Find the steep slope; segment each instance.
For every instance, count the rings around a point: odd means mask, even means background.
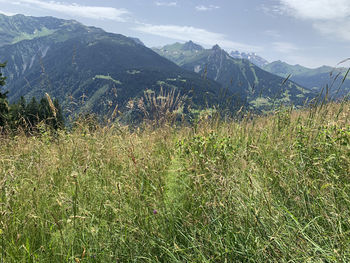
[[[136,41],[122,35],[107,33],[100,29],[84,26],[74,21],[65,21],[52,28],[52,33],[45,36],[36,37],[0,47],[0,57],[2,61],[8,61],[5,73],[8,78],[7,90],[11,101],[16,101],[22,96],[29,97],[42,97],[46,91],[54,97],[59,98],[65,109],[75,113],[87,110],[102,113],[112,112],[117,104],[120,109],[124,109],[128,101],[142,96],[143,92],[149,89],[156,90],[160,88],[174,88],[182,93],[191,96],[195,107],[199,107],[207,102],[217,103],[221,86],[213,81],[204,80],[197,74],[184,70]],[[58,21],[54,18],[42,18],[48,20]]]
[[[332,96],[336,98],[346,96],[350,91],[350,79],[348,76],[343,82],[347,69],[345,68],[334,68],[327,66],[323,66],[318,68],[312,69],[308,68],[298,65],[291,65],[281,61],[276,61],[266,65],[262,67],[263,69],[277,75],[284,77],[291,75],[290,79],[316,92],[320,92],[328,87]]]
[[[234,93],[236,98],[243,103],[248,103],[251,107],[264,110],[267,110],[277,104],[291,104],[302,105],[306,100],[311,98],[315,95],[310,90],[306,89],[291,81],[284,81],[284,78],[272,74],[263,70],[245,59],[237,59],[233,58],[226,52],[217,45],[210,49],[197,49],[193,51],[184,51],[184,45],[176,44],[171,46],[167,46],[162,49],[156,49],[159,53],[179,64],[185,69],[194,71],[210,79],[217,81],[230,91]]]

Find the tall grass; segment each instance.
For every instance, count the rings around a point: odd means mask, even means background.
[[[18,136],[14,138],[1,137],[0,152],[0,262],[350,262],[350,256],[350,108],[348,103],[338,104],[327,104],[302,111],[280,108],[269,116],[252,118],[248,116],[239,122],[233,121],[222,122],[215,119],[199,119],[195,126],[179,127],[164,124],[159,128],[148,126],[132,132],[126,127],[117,126],[88,128],[78,124],[71,134],[63,131],[52,136],[47,132],[38,137]]]

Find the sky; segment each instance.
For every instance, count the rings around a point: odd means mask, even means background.
[[[65,19],[74,19],[86,25],[99,27],[109,32],[117,33],[132,37],[137,37],[149,47],[157,47],[178,42],[185,42],[191,40],[207,48],[217,44],[227,51],[255,52],[269,61],[281,60],[291,64],[298,64],[309,67],[318,67],[324,65],[335,66],[340,62],[350,57],[350,0],[101,0],[97,1],[87,0],[64,0],[56,1],[34,0],[0,0],[0,12],[7,15],[21,14],[35,16],[52,16]]]

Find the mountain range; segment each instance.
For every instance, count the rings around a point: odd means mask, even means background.
[[[301,66],[302,65],[291,65],[281,61],[276,61],[262,66],[263,69],[274,74],[284,77],[290,76],[290,79],[301,85],[314,91],[315,92],[319,93],[328,89],[333,98],[338,98],[346,96],[350,91],[350,78],[346,75],[347,69],[342,67],[335,68],[328,66],[324,66],[317,68],[313,69]]]
[[[287,104],[303,105],[306,100],[313,98],[316,95],[311,91],[295,83],[284,78],[270,73],[264,70],[252,63],[247,59],[241,58],[234,58],[217,45],[210,49],[205,49],[199,45],[190,41],[183,44],[177,43],[159,48],[153,48],[157,53],[174,62],[185,69],[193,71],[203,76],[221,83],[228,91],[232,92],[241,103],[247,104],[252,108],[262,110],[269,110],[276,105]]]
[[[350,77],[346,74],[348,69],[343,67],[322,66],[317,68],[308,68],[298,64],[294,65],[289,64],[280,60],[269,63],[267,60],[254,53],[242,53],[238,51],[234,51],[229,54],[235,58],[244,58],[268,72],[285,78],[289,77],[289,79],[317,93],[324,91],[328,88],[332,98],[342,98],[350,93]]]
[[[128,102],[138,99],[148,90],[170,89],[174,88],[182,94],[191,96],[192,107],[200,107],[212,102],[217,104],[221,85],[214,81],[203,79],[200,75],[183,69],[172,62],[160,56],[150,49],[144,46],[140,40],[117,34],[108,33],[98,28],[85,26],[73,20],[63,20],[51,17],[30,17],[19,15],[9,17],[0,14],[1,25],[0,38],[0,60],[8,62],[3,75],[7,76],[6,87],[10,101],[15,102],[22,96],[27,98],[36,97],[41,97],[47,92],[52,96],[59,99],[63,107],[70,113],[77,113],[86,111],[104,114],[112,112],[118,104],[119,109],[127,109]]]
[[[23,96],[26,98],[41,97],[46,93],[59,99],[67,115],[83,112],[94,112],[102,115],[113,112],[117,108],[124,112],[129,111],[130,102],[137,102],[144,92],[175,89],[181,94],[188,97],[193,108],[200,108],[229,102],[231,109],[244,106],[257,110],[269,110],[281,104],[303,105],[306,101],[312,99],[320,89],[322,83],[329,75],[330,68],[325,67],[314,70],[298,66],[292,66],[279,61],[271,63],[254,53],[242,53],[237,51],[228,53],[217,45],[207,49],[191,41],[182,44],[177,43],[159,48],[148,49],[139,39],[106,32],[100,28],[86,26],[74,20],[65,20],[52,17],[32,17],[21,15],[10,16],[0,15],[0,62],[7,61],[7,65],[3,73],[7,78],[6,90],[10,101],[15,102]],[[349,80],[344,80],[344,87],[350,87]],[[338,77],[338,83],[345,74],[341,72]],[[291,74],[290,79],[285,78]]]

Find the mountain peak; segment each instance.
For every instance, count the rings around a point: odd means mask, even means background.
[[[189,41],[184,44],[183,45],[183,50],[194,51],[200,51],[204,49],[203,47],[195,43],[191,40]]]
[[[212,50],[216,51],[217,50],[221,50],[221,47],[217,44],[213,46],[212,49]]]
[[[236,51],[232,51],[230,54],[231,57],[239,59],[246,59],[250,61],[252,63],[260,67],[263,67],[269,63],[267,60],[259,56],[255,53],[247,53]]]

